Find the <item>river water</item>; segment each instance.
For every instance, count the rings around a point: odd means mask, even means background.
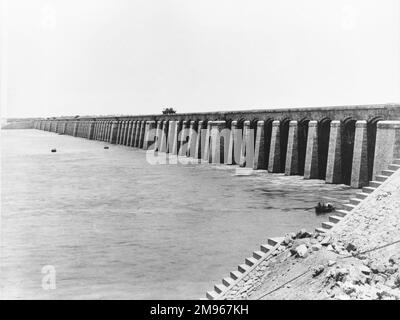
[[[103,148],[106,143],[34,130],[2,130],[1,223],[1,294],[3,298],[72,299],[196,299],[205,296],[205,291],[209,290],[254,251],[269,237],[278,236],[304,228],[311,231],[323,221],[327,221],[327,216],[318,216],[311,210],[305,210],[320,201],[340,202],[348,200],[356,191],[342,185],[327,185],[323,181],[311,180],[258,171],[249,176],[237,176],[235,166],[202,164],[190,165],[149,165],[143,150],[113,145],[108,150]],[[42,286],[44,265],[55,271],[55,290]],[[57,152],[51,153],[53,147]]]

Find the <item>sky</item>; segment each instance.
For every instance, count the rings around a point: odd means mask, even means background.
[[[2,0],[1,13],[1,117],[59,116],[63,115],[156,114],[166,107],[172,107],[179,112],[205,112],[209,111],[345,105],[400,102],[400,0],[394,0],[196,0]]]

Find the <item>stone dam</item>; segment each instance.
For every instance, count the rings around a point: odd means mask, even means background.
[[[234,165],[251,170],[267,170],[272,173],[302,176],[306,179],[320,179],[331,184],[345,184],[357,189],[362,187],[362,192],[344,206],[345,210],[337,210],[322,227],[316,229],[317,235],[332,231],[334,226],[345,218],[355,208],[374,193],[400,166],[400,105],[394,104],[377,105],[349,106],[317,108],[300,108],[204,113],[138,116],[57,118],[36,120],[32,123],[34,128],[51,132],[107,142],[147,150],[147,155],[152,155],[154,163],[175,163],[189,158],[190,163],[205,163]],[[230,296],[237,297],[238,288],[245,286],[248,280],[282,243],[283,238],[270,238],[265,244],[234,271],[211,291],[207,292],[207,299],[226,299]]]
[[[287,175],[300,175],[307,179],[322,179],[329,183],[349,185],[354,188],[364,187],[399,154],[398,144],[400,128],[400,105],[392,104],[347,106],[337,107],[274,109],[245,111],[136,116],[59,118],[36,120],[31,123],[37,129],[84,138],[104,141],[166,154],[187,157],[194,161],[226,164],[249,168],[267,170],[272,173],[283,173]]]

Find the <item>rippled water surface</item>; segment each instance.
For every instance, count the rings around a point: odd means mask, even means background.
[[[147,163],[144,151],[126,147],[111,145],[107,151],[101,142],[33,130],[2,130],[2,186],[1,205],[2,223],[1,289],[3,298],[60,298],[183,299],[204,297],[205,291],[209,290],[254,251],[269,237],[278,236],[304,228],[312,230],[328,217],[315,215],[312,210],[304,210],[323,200],[335,203],[341,200],[348,200],[356,191],[341,185],[327,185],[323,181],[311,180],[258,171],[252,176],[236,176],[235,166],[191,165],[151,165]],[[56,273],[56,290],[42,289],[42,268],[46,265],[54,266]],[[57,153],[49,152],[56,147]]]

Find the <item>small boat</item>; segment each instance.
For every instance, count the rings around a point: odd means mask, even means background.
[[[53,153],[57,151],[54,147],[52,150],[51,148],[51,152],[53,152]]]
[[[329,213],[333,211],[335,211],[335,207],[330,203],[324,204],[323,202],[321,205],[320,201],[316,207],[315,206],[315,211],[317,214],[320,213]]]
[[[108,146],[104,146],[104,149],[109,149],[109,147]]]

